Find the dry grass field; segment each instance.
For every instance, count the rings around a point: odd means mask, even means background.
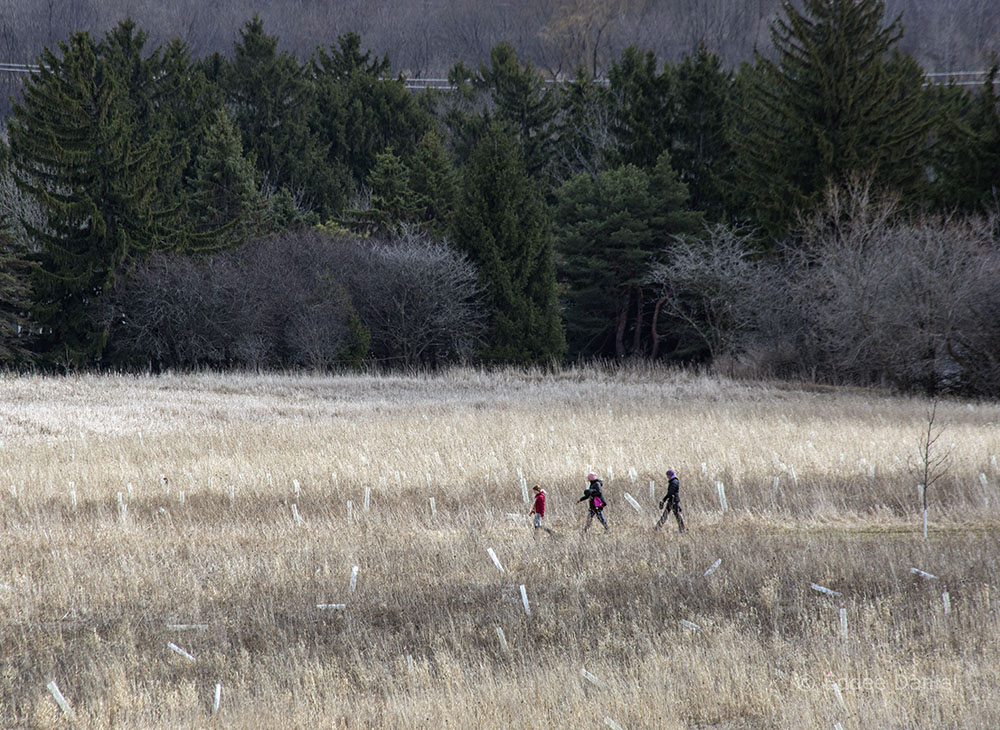
[[[930,491],[929,539],[922,539],[913,461],[931,404],[877,393],[746,384],[687,373],[637,369],[626,371],[568,370],[557,374],[454,371],[435,376],[177,375],[151,377],[0,378],[0,726],[31,728],[800,728],[997,728],[1000,715],[1000,404],[941,401],[935,414],[947,470]],[[677,469],[689,532],[651,531],[667,467]],[[581,532],[587,508],[577,502],[590,467],[605,478],[611,532]],[[521,480],[547,488],[553,537],[529,529]],[[63,713],[50,687],[59,689],[71,714]],[[723,483],[729,510],[721,511],[717,482]]]

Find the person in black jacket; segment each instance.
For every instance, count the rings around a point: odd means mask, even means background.
[[[666,495],[660,500],[659,507],[664,511],[653,529],[659,530],[667,519],[670,513],[673,512],[677,520],[679,532],[683,534],[686,530],[681,512],[682,512],[679,500],[679,481],[673,469],[667,469],[666,474],[669,481]]]
[[[608,525],[603,515],[603,510],[606,504],[602,490],[603,483],[594,472],[590,472],[587,476],[589,484],[583,495],[577,502],[581,502],[590,499],[590,509],[584,529],[585,532],[589,527],[595,515],[608,532]]]

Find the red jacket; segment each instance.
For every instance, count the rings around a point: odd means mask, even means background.
[[[545,496],[546,494],[544,490],[540,490],[535,496],[531,514],[537,513],[539,516],[544,517],[545,509]]]

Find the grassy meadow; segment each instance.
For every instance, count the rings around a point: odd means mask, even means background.
[[[936,405],[934,454],[948,458],[930,491],[928,540],[922,540],[915,465],[931,402],[873,392],[741,383],[690,373],[654,369],[500,373],[458,369],[435,376],[186,375],[0,378],[0,726],[7,728],[756,728],[996,728],[1000,717],[1000,404],[944,400]],[[652,531],[668,467],[677,469],[688,532]],[[611,530],[582,532],[587,507],[577,502],[591,468],[604,478]],[[550,537],[530,530],[523,488],[538,482],[547,490]]]

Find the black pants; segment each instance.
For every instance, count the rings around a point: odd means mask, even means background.
[[[607,531],[608,529],[608,525],[604,517],[603,518],[602,510],[591,508],[584,528],[585,532],[588,529],[595,515],[602,524]]]
[[[655,529],[660,529],[667,520],[671,512],[675,515],[678,525],[679,531],[685,531],[683,518],[681,514],[682,510],[678,500],[671,500],[666,503],[662,514],[655,526]]]

